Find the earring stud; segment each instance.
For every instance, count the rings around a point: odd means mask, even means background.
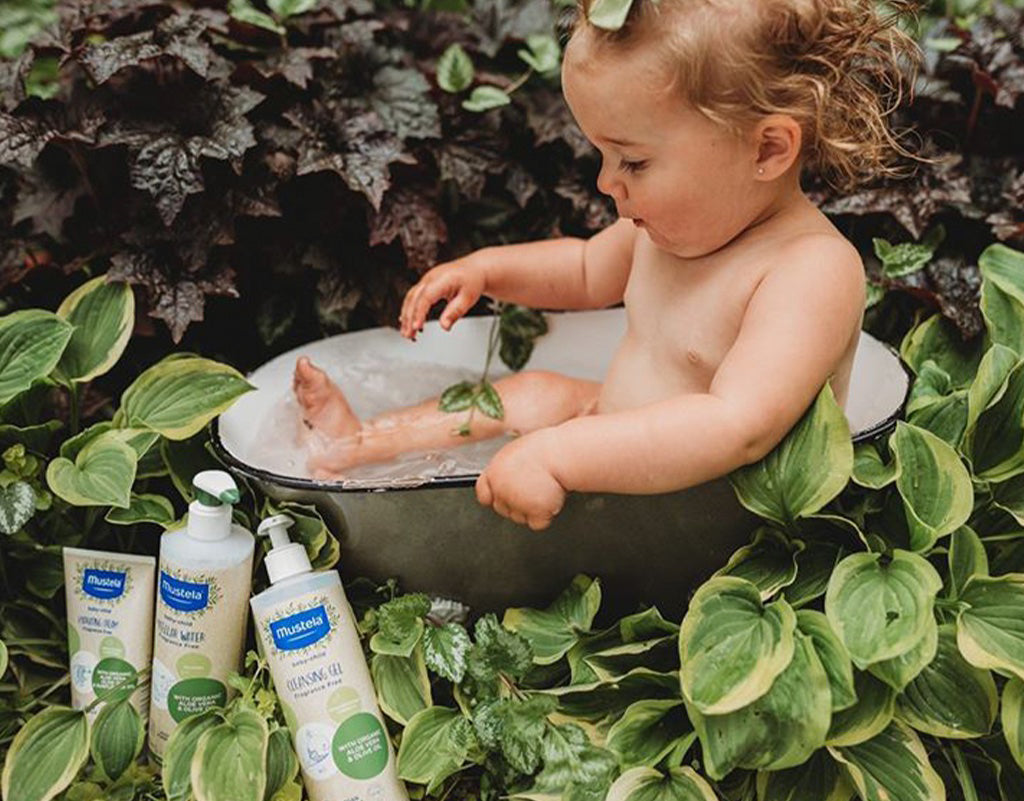
[[[759,167],[757,171],[757,172],[759,175],[763,175],[765,171],[764,167]]]

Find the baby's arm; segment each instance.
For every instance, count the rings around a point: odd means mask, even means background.
[[[482,294],[501,300],[536,308],[555,309],[604,308],[622,300],[631,264],[637,229],[630,220],[621,219],[590,239],[566,238],[484,248],[455,261],[431,268],[409,292],[402,307],[402,334],[409,337],[422,328],[430,308],[441,299],[449,301],[441,317],[441,326],[447,329],[473,306]]]
[[[853,337],[858,337],[865,293],[862,263],[853,246],[835,237],[814,235],[779,253],[778,266],[766,275],[749,302],[738,338],[717,370],[708,392],[686,394],[634,409],[575,418],[557,426],[530,433],[501,449],[477,483],[477,498],[506,516],[537,529],[545,527],[559,510],[566,490],[644,494],[678,490],[716,478],[764,457],[799,420],[838,365]]]

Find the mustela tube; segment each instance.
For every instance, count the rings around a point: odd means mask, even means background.
[[[131,702],[145,722],[149,700],[149,667],[152,654],[152,624],[155,594],[155,561],[153,557],[64,547],[63,551],[72,698],[72,707],[79,709],[88,706],[97,696],[115,687],[122,687],[125,694],[131,693]],[[92,719],[100,711],[98,706],[89,711]]]

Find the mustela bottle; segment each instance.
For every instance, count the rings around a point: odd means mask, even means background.
[[[397,776],[395,760],[360,642],[354,618],[336,571],[313,572],[303,544],[289,542],[287,529],[293,522],[284,514],[263,520],[257,533],[270,535],[273,547],[264,559],[272,586],[250,600],[255,626],[299,758],[305,787],[312,801],[408,801],[407,791]]]
[[[184,717],[224,704],[233,693],[226,682],[229,672],[241,670],[251,588],[254,547],[254,535],[232,521],[232,505],[239,500],[239,492],[230,474],[216,469],[197,473],[192,481],[196,499],[190,504],[186,527],[163,534],[160,546],[149,734],[150,753],[159,762],[172,731]]]

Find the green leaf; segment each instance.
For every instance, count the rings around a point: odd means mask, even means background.
[[[783,596],[794,609],[802,606],[825,594],[829,580],[836,564],[844,554],[844,548],[828,542],[811,541],[806,544],[804,549],[796,555],[797,573],[795,581],[783,589]]]
[[[58,497],[75,506],[113,506],[125,509],[129,508],[131,488],[134,482],[137,462],[136,452],[129,446],[107,432],[89,443],[78,455],[74,463],[62,456],[52,460],[48,466],[46,476],[48,486]]]
[[[977,260],[983,278],[981,297],[981,311],[986,321],[992,342],[1009,347],[1019,355],[1024,355],[1024,254],[1000,244],[995,244],[986,248]]]
[[[686,713],[681,699],[641,700],[629,706],[623,715],[608,731],[606,746],[618,755],[623,768],[642,766],[652,767],[687,739],[692,742],[696,735]]]
[[[442,677],[456,684],[460,683],[465,675],[467,659],[472,643],[466,630],[458,623],[451,622],[440,626],[427,625],[423,638],[423,647],[426,666]]]
[[[927,634],[928,627],[934,624],[933,612],[934,598],[941,586],[941,579],[928,561],[916,554],[896,549],[890,561],[883,562],[880,555],[875,553],[859,553],[848,556],[839,563],[829,583],[825,599],[825,611],[830,623],[848,650],[855,665],[862,669],[873,663],[898,656],[910,650]]]
[[[906,411],[910,414],[942,400],[954,392],[951,377],[932,360],[926,360],[922,366],[916,379],[913,383],[906,405]]]
[[[606,681],[614,680],[640,667],[645,667],[659,671],[667,671],[678,667],[678,638],[674,634],[632,643],[626,643],[589,654],[584,659],[585,664],[590,667],[596,677]]]
[[[556,708],[558,702],[550,696],[536,695],[523,700],[505,699],[482,702],[474,711],[473,726],[480,743],[487,748],[498,750],[515,770],[524,774],[531,774],[535,772],[540,762],[547,718]]]
[[[288,31],[269,15],[256,9],[249,0],[230,0],[228,4],[228,10],[231,17],[241,22],[268,30],[280,35],[285,35]]]
[[[533,666],[533,652],[528,640],[518,633],[505,629],[497,620],[495,615],[488,613],[479,618],[474,629],[475,642],[467,661],[467,672],[477,681],[483,683],[494,682],[501,674],[515,681],[520,680]]]
[[[161,495],[149,493],[143,494],[131,493],[128,509],[112,508],[105,516],[105,521],[118,525],[131,525],[139,523],[153,523],[167,528],[177,519],[171,501]]]
[[[266,720],[255,710],[237,706],[227,716],[225,721],[205,731],[199,738],[191,768],[192,791],[197,801],[236,801],[241,798],[250,799],[262,799],[266,782],[265,767],[269,733]]]
[[[796,614],[798,630],[809,637],[828,677],[831,696],[831,709],[835,711],[848,708],[856,703],[857,697],[855,692],[852,663],[845,647],[830,625],[826,616],[822,613],[815,610],[798,610]]]
[[[424,617],[430,612],[431,606],[429,599],[420,592],[397,597],[382,605],[377,611],[379,630],[370,640],[370,649],[376,653],[406,657],[410,656],[424,633]]]
[[[0,486],[0,533],[11,535],[17,532],[34,516],[36,509],[36,497],[31,485],[23,481],[15,481],[6,487]]]
[[[867,672],[854,671],[854,688],[857,700],[853,706],[833,714],[826,742],[829,746],[842,746],[855,745],[873,738],[890,724],[894,716],[896,691]]]
[[[800,766],[780,771],[759,771],[757,778],[757,801],[849,801],[853,793],[841,770],[825,749],[818,749],[807,762]]]
[[[493,385],[486,380],[481,382],[480,388],[474,397],[474,403],[477,408],[487,416],[493,419],[500,420],[504,419],[504,408],[499,394]]]
[[[589,7],[587,17],[588,21],[596,27],[608,30],[617,30],[622,27],[628,15],[632,0],[594,0]]]
[[[996,686],[990,671],[973,667],[962,656],[957,646],[955,625],[947,624],[939,628],[937,654],[910,683],[897,698],[896,714],[901,719],[919,731],[938,737],[956,739],[978,737],[989,733],[997,713],[998,697]]]
[[[34,309],[15,312],[0,318],[0,407],[51,373],[58,363],[65,348],[73,333],[72,326],[52,313]]]
[[[477,385],[469,381],[463,381],[446,388],[441,394],[438,407],[440,411],[449,412],[457,412],[467,410],[473,405]]]
[[[1024,683],[1021,679],[1014,677],[1006,683],[1003,689],[1000,717],[1004,736],[1014,760],[1020,768],[1024,771],[1024,727],[1022,727],[1022,712],[1024,712]]]
[[[944,801],[946,796],[942,780],[931,766],[924,748],[916,734],[902,723],[894,722],[883,731],[871,739],[857,745],[829,749],[833,756],[844,764],[863,801]]]
[[[720,779],[736,768],[776,770],[795,766],[805,761],[816,750],[824,745],[831,718],[829,680],[809,637],[797,632],[792,661],[776,679],[768,692],[745,707],[724,715],[705,715],[687,702],[687,710],[699,737],[708,775],[714,779]]]
[[[282,728],[276,728],[269,732],[266,762],[267,781],[263,801],[272,801],[277,793],[295,780],[299,771],[299,763],[290,739],[288,729]]]
[[[960,448],[967,423],[968,403],[968,395],[966,390],[958,390],[949,395],[936,399],[924,406],[908,413],[907,422],[919,428],[930,432],[954,448]]]
[[[67,787],[87,761],[89,753],[89,740],[88,723],[85,711],[53,706],[45,709],[31,718],[16,734],[7,753],[2,776],[2,797],[7,801],[48,801]]]
[[[92,727],[90,749],[93,760],[103,775],[110,781],[116,781],[135,761],[141,752],[145,736],[142,718],[127,697],[117,701],[104,704]]]
[[[789,541],[783,534],[769,527],[761,527],[756,531],[752,544],[741,548],[734,552],[725,566],[713,575],[728,575],[746,579],[759,588],[762,600],[766,600],[794,581],[797,574],[797,554],[805,547],[800,540]]]
[[[868,665],[868,671],[877,678],[883,681],[898,692],[903,690],[935,657],[938,645],[939,626],[934,622],[929,626],[924,637],[908,651],[898,656]]]
[[[616,758],[611,752],[593,745],[581,728],[573,724],[556,726],[549,726],[543,740],[542,752],[543,768],[536,777],[533,792],[542,794],[549,793],[568,799],[573,797],[573,792],[588,789],[601,792],[598,798],[602,798],[617,771]]]
[[[973,439],[975,427],[982,412],[1005,392],[1007,379],[1019,360],[1018,355],[1011,349],[996,343],[987,351],[982,359],[975,377],[968,390],[968,410],[965,441],[969,442]]]
[[[998,392],[994,400],[979,415],[972,429],[967,433],[964,448],[977,478],[993,482],[1002,482],[1024,473],[1024,360],[1011,370],[1006,379],[1005,388]]]
[[[375,653],[371,661],[371,672],[382,711],[398,723],[406,726],[413,715],[432,705],[431,688],[424,661],[422,648],[416,646],[409,657]]]
[[[446,92],[457,93],[466,89],[472,84],[475,73],[472,61],[460,44],[454,43],[447,48],[438,60],[436,73],[438,86]]]
[[[163,360],[142,373],[122,395],[121,410],[123,417],[122,427],[149,428],[172,440],[184,440],[198,432],[217,415],[229,408],[238,397],[254,388],[233,368],[201,357],[185,357]]]
[[[733,472],[730,479],[741,503],[757,515],[787,527],[797,519],[817,512],[846,486],[853,470],[853,448],[846,417],[836,402],[830,388],[826,384],[814,404],[781,443],[761,461]]]
[[[2,679],[7,669],[9,662],[9,653],[6,644],[0,639],[0,679]]]
[[[745,706],[766,693],[792,659],[796,618],[792,609],[782,599],[764,607],[758,589],[746,580],[730,577],[716,577],[703,584],[693,596],[679,633],[680,675],[683,694],[701,712],[708,715],[730,712]]]
[[[872,239],[875,254],[881,261],[884,274],[889,278],[899,278],[921,270],[930,262],[936,249],[945,237],[944,228],[940,225],[931,231],[921,243],[901,243],[893,246],[887,240],[876,238]]]
[[[286,18],[292,16],[303,14],[316,8],[319,0],[267,0],[267,4],[271,11],[275,13],[279,18]]]
[[[453,736],[458,726],[466,719],[456,710],[444,707],[433,706],[418,713],[410,720],[403,734],[396,761],[399,778],[406,781],[436,787],[446,778],[458,771],[466,760],[468,750],[461,738]]]
[[[613,784],[609,790],[605,801],[719,801],[709,784],[691,767],[671,767],[666,775],[652,768],[644,767],[633,768],[623,773]]]
[[[968,580],[974,575],[989,576],[988,558],[984,545],[976,533],[970,527],[964,526],[952,533],[948,553],[949,579],[948,598],[959,599]]]
[[[562,658],[580,639],[580,635],[590,631],[592,623],[601,603],[601,593],[600,582],[580,575],[575,577],[570,585],[547,609],[511,608],[506,611],[503,618],[503,626],[522,635],[529,641],[534,653],[534,663],[542,665],[552,664]]]
[[[474,88],[469,98],[461,103],[464,109],[474,112],[482,112],[510,104],[512,100],[507,93],[496,86],[484,85]]]
[[[224,716],[218,711],[212,710],[207,712],[190,716],[179,723],[170,736],[164,752],[161,772],[162,776],[162,785],[168,801],[187,801],[191,796],[191,766],[199,741],[204,734],[224,721]]]
[[[939,314],[935,314],[908,332],[901,343],[900,352],[903,359],[916,373],[920,373],[926,361],[932,361],[950,376],[954,387],[961,388],[969,386],[976,375],[982,354],[979,340],[965,342],[954,324]]]
[[[916,551],[928,550],[938,539],[947,535],[965,523],[972,510],[974,497],[970,474],[954,449],[934,434],[898,421],[896,429],[890,439],[890,447],[898,467],[896,486],[903,500],[910,534],[911,548]]]
[[[517,54],[526,64],[541,75],[547,75],[552,74],[559,70],[561,63],[561,49],[556,39],[551,34],[534,34],[527,37],[527,43],[529,50],[519,50]]]
[[[968,606],[961,611],[957,619],[957,641],[961,652],[968,662],[977,667],[1011,672],[1024,679],[1024,617],[1019,613],[1024,607],[1024,574],[1011,574],[995,577],[973,576],[966,584],[959,600]]]
[[[123,282],[107,283],[105,276],[99,276],[83,284],[65,298],[56,312],[57,316],[74,325],[74,331],[62,355],[57,369],[63,379],[84,383],[108,372],[120,358],[131,336],[135,317],[134,296],[128,284]]]
[[[870,443],[861,443],[854,446],[854,464],[851,478],[856,483],[866,488],[878,490],[883,488],[896,480],[899,470],[899,464],[893,459],[887,466],[882,460],[875,446]]]

